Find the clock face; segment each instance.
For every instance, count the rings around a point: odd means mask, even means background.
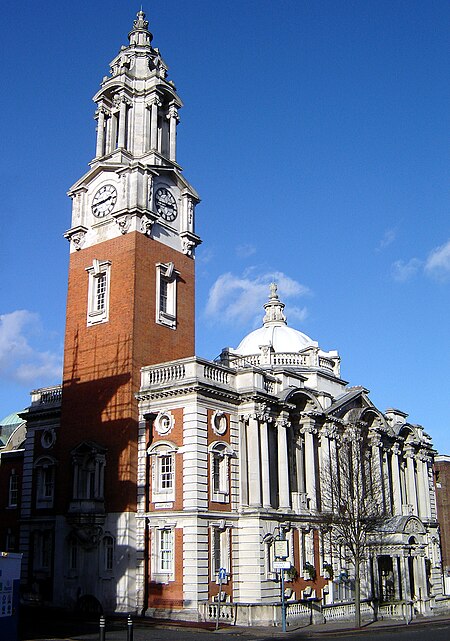
[[[157,213],[166,221],[171,222],[175,220],[177,216],[177,207],[175,199],[171,192],[166,188],[162,187],[156,190],[154,199]]]
[[[114,208],[117,198],[117,191],[113,185],[108,184],[101,187],[96,193],[93,198],[92,205],[92,211],[95,216],[101,218],[109,214]]]

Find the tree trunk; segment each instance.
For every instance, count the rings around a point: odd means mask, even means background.
[[[360,579],[360,560],[355,558],[355,627],[360,629],[361,625],[361,606]]]

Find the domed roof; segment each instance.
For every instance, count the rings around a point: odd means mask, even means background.
[[[263,321],[263,327],[255,330],[248,334],[240,343],[233,353],[243,356],[256,354],[260,352],[262,346],[269,346],[276,353],[295,353],[303,350],[309,347],[318,347],[318,343],[303,333],[287,326],[286,318],[283,312],[285,305],[279,300],[277,292],[277,286],[271,283],[270,290],[270,296],[268,301],[264,306],[266,312]]]

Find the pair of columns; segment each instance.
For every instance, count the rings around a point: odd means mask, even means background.
[[[405,481],[406,493],[406,497],[401,496],[400,463],[400,453],[399,446],[392,448],[391,462],[394,505],[394,514],[398,515],[402,515],[402,498],[403,498],[403,504],[407,503],[411,505],[413,514],[427,518],[431,518],[431,504],[429,486],[428,463],[426,456],[419,456],[415,454],[414,450],[410,449],[406,451]]]
[[[158,142],[158,112],[163,103],[155,96],[150,104],[150,149],[162,151]],[[176,161],[176,127],[179,120],[178,111],[175,105],[170,105],[166,117],[169,122],[169,159],[174,162]]]
[[[263,507],[268,508],[273,507],[271,501],[271,481],[272,477],[269,465],[269,423],[273,419],[264,415],[255,414],[243,415],[241,422],[241,504],[257,508]],[[279,509],[290,510],[289,464],[288,459],[287,430],[289,423],[286,418],[282,417],[275,422],[277,433],[277,447],[278,455],[277,468],[279,496]]]
[[[269,444],[269,424],[273,419],[267,415],[254,413],[242,417],[241,436],[241,504],[256,507],[268,508],[273,507],[271,499],[271,485],[274,480],[273,473],[270,469]],[[277,444],[277,464],[278,508],[281,512],[291,510],[290,465],[288,451],[288,431],[290,424],[286,414],[282,413],[275,421]],[[309,498],[309,507],[312,511],[317,509],[316,493],[316,470],[314,436],[316,431],[312,423],[303,426],[302,431],[305,440],[304,477],[306,481],[306,488],[300,488],[300,491],[305,490]],[[298,476],[303,479],[303,461],[298,460],[302,455],[298,452],[296,462]]]

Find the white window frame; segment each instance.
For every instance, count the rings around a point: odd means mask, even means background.
[[[110,278],[111,268],[111,261],[100,261],[94,258],[92,266],[86,268],[89,277],[88,292],[87,326],[90,326],[109,321]],[[98,291],[99,283],[104,281],[105,288],[103,293],[104,299],[104,305],[99,309],[97,304],[98,302]]]
[[[19,486],[19,476],[13,469],[9,477],[8,503],[8,508],[18,508]]]
[[[161,524],[161,526],[152,528],[152,580],[162,583],[167,583],[175,579],[175,528],[174,524]]]
[[[214,442],[209,446],[210,460],[210,495],[211,501],[222,503],[228,503],[230,499],[229,481],[229,460],[231,453],[229,444],[225,442]]]
[[[230,571],[230,528],[223,522],[211,524],[210,531],[210,566],[211,580],[219,583],[218,572],[219,568],[225,568],[228,577],[222,582],[227,582]]]
[[[172,443],[164,441],[159,441],[148,450],[148,454],[151,458],[151,501],[155,503],[168,502],[174,502],[175,498],[176,472],[176,460],[175,456],[177,449]],[[170,472],[164,467],[169,459],[171,462],[171,468]],[[166,483],[169,479],[168,474],[170,474],[171,484]]]
[[[160,263],[156,264],[156,322],[172,329],[176,329],[177,323],[177,281],[180,274],[175,270],[173,261],[168,263]],[[166,287],[166,302],[163,307],[162,300],[163,287]]]

